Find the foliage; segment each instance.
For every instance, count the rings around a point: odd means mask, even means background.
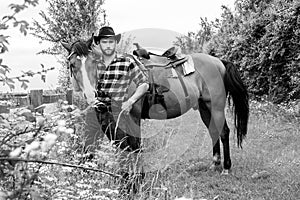
[[[97,151],[96,156],[96,160],[92,162],[87,162],[83,165],[78,165],[81,161],[84,155],[81,146],[83,140],[82,133],[84,126],[84,112],[80,111],[75,105],[67,105],[67,102],[60,101],[53,105],[43,105],[40,109],[49,108],[47,112],[43,114],[23,108],[14,109],[8,114],[1,114],[0,128],[0,174],[1,178],[0,185],[0,199],[54,199],[75,198],[79,197],[84,198],[109,199],[114,196],[118,195],[117,185],[114,178],[109,178],[105,171],[99,170],[103,168],[112,172],[116,170],[116,156],[115,149],[109,141],[104,141],[100,144],[101,150]],[[98,185],[98,187],[91,187],[91,183]],[[92,175],[94,182],[89,179]],[[50,191],[49,188],[55,188]]]
[[[177,37],[177,41],[175,41],[174,45],[179,46],[183,54],[184,53],[203,52],[204,45],[209,41],[214,34],[216,30],[215,29],[216,27],[215,22],[210,22],[206,19],[208,18],[203,18],[201,17],[200,29],[195,33],[191,31],[189,32],[188,32],[187,36],[183,36]]]
[[[299,99],[300,95],[300,89],[299,85],[300,77],[300,72],[299,68],[300,60],[300,5],[299,1],[291,0],[270,0],[266,1],[248,0],[236,0],[235,5],[235,12],[230,11],[227,7],[223,6],[223,13],[218,33],[213,36],[207,47],[208,53],[234,62],[240,65],[240,68],[243,73],[243,77],[246,82],[253,97],[260,98],[265,96],[270,100],[277,103],[294,99]]]
[[[13,12],[12,14],[3,16],[2,20],[0,24],[0,28],[1,32],[5,32],[4,31],[9,29],[12,24],[15,28],[19,27],[19,31],[26,36],[29,28],[29,24],[27,21],[23,20],[18,20],[16,17],[17,13],[18,14],[22,11],[30,6],[35,6],[38,4],[38,0],[24,0],[23,4],[10,4],[9,7]],[[11,70],[11,68],[3,63],[3,59],[0,59],[0,82],[3,82],[4,85],[7,85],[12,91],[15,87],[15,81],[13,80],[18,80],[21,84],[21,88],[25,89],[26,90],[28,86],[27,84],[29,81],[25,78],[30,77],[31,77],[38,74],[41,75],[41,79],[45,81],[45,75],[49,70],[53,70],[53,68],[47,69],[46,70],[42,64],[42,70],[37,72],[27,71],[29,72],[22,72],[22,75],[14,77],[10,77],[9,74]],[[1,34],[0,35],[0,54],[6,53],[8,50],[9,41],[8,43],[9,36]]]
[[[70,1],[68,0],[45,0],[48,4],[47,11],[41,11],[40,14],[43,22],[34,21],[34,31],[33,35],[40,39],[40,40],[50,42],[52,46],[40,52],[41,53],[55,55],[65,55],[66,51],[61,47],[60,41],[67,41],[72,43],[78,40],[86,40],[92,36],[92,34],[96,32],[98,28],[106,24],[106,16],[105,11],[101,8],[104,3],[104,0],[87,0],[89,1],[83,0]],[[70,87],[69,73],[66,66],[65,57],[63,57],[60,61],[62,65],[59,76],[59,81],[60,86],[66,88],[66,89]]]
[[[133,42],[135,39],[136,38],[131,35],[130,35],[127,37],[125,39],[123,35],[118,45],[117,46],[117,52],[123,54],[127,53],[128,54],[132,54],[132,46]]]

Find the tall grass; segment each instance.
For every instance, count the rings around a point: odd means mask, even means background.
[[[96,152],[93,160],[86,161],[83,166],[101,169],[117,174],[121,174],[127,170],[130,175],[127,181],[94,171],[50,165],[43,166],[39,177],[34,186],[40,189],[44,199],[151,199],[171,200],[181,197],[192,199],[240,199],[300,199],[299,193],[300,189],[300,152],[299,113],[294,104],[286,105],[275,105],[268,102],[261,102],[251,101],[251,113],[249,123],[249,133],[242,150],[237,147],[235,137],[231,135],[231,154],[233,164],[231,174],[223,177],[218,171],[213,171],[209,169],[212,157],[210,137],[201,120],[198,112],[192,111],[177,119],[165,121],[144,121],[142,129],[144,136],[143,144],[145,150],[140,154],[131,154],[120,151],[106,138],[99,142],[99,147]],[[83,139],[82,134],[84,121],[82,115],[69,121],[69,126],[76,128],[75,134],[63,136],[52,152],[50,159],[62,162],[77,164],[84,156],[80,145]],[[135,194],[126,190],[126,183],[130,188],[140,177],[141,167],[145,175]],[[233,122],[229,111],[227,115],[230,128],[232,131]]]

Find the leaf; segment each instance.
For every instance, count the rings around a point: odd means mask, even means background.
[[[22,10],[23,10],[29,6],[16,4],[11,4],[9,5],[10,9],[14,10],[15,13],[17,13],[21,11]]]
[[[0,35],[0,43],[5,43],[9,44],[7,40],[7,39],[9,36]]]
[[[23,20],[19,21],[19,23],[23,24],[25,26],[29,26],[29,23],[27,21]]]
[[[7,84],[11,90],[14,90],[15,88],[16,87],[12,84],[7,83]]]
[[[10,27],[6,24],[2,23],[1,25],[0,23],[0,30],[5,30],[9,28]]]
[[[20,32],[24,34],[26,37],[27,33],[27,27],[26,26],[22,24],[20,27]]]
[[[6,65],[0,65],[1,67],[5,69],[5,71],[10,72],[11,69]]]
[[[34,6],[38,5],[38,0],[26,0],[24,1],[30,5]]]
[[[25,91],[28,87],[28,85],[24,82],[26,81],[22,81],[21,88],[23,88]]]
[[[1,48],[0,53],[6,53],[4,52],[8,51],[8,49],[6,45],[3,45],[2,48],[0,47]]]
[[[12,15],[7,15],[3,17],[2,20],[3,21],[5,22],[0,25],[5,25],[6,27],[6,24],[4,23],[9,22],[7,21],[14,19],[12,20],[16,20],[16,18]],[[5,20],[6,18],[6,22]]]
[[[16,21],[13,23],[13,27],[17,27],[19,23],[20,22]]]
[[[7,84],[14,84],[15,83],[11,78],[7,78],[6,81]]]
[[[41,75],[41,80],[44,82],[46,82],[46,75],[44,74]]]
[[[0,69],[0,74],[6,75],[4,74],[6,74],[6,70],[5,70],[1,68]]]

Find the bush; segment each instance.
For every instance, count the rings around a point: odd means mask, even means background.
[[[102,141],[93,161],[88,161],[84,164],[78,165],[85,156],[82,149],[84,117],[79,109],[72,105],[67,105],[65,102],[59,101],[51,114],[42,115],[24,108],[13,109],[9,114],[1,114],[0,130],[0,173],[1,177],[0,186],[0,195],[1,199],[68,199],[77,197],[95,199],[110,199],[118,194],[118,183],[115,178],[109,176],[100,169],[104,168],[114,174],[118,168],[116,162],[118,155],[112,145],[109,141]]]
[[[251,94],[255,98],[260,98],[266,96],[271,101],[275,103],[285,102],[292,100],[299,99],[300,95],[300,86],[299,88],[300,74],[299,68],[300,60],[300,3],[297,1],[272,0],[266,1],[246,0],[248,1],[236,0],[235,5],[236,12],[232,13],[228,8],[223,7],[223,13],[221,22],[218,33],[214,35],[207,48],[208,53],[234,62],[238,64]]]

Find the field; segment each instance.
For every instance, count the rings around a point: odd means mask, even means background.
[[[192,111],[187,114],[181,119],[182,131],[174,134],[180,135],[177,139],[177,144],[173,144],[173,150],[167,151],[171,155],[169,157],[175,157],[171,154],[175,152],[181,154],[176,161],[168,165],[161,173],[159,177],[159,182],[165,187],[165,194],[158,199],[164,199],[163,196],[172,199],[176,197],[183,197],[194,199],[217,199],[221,200],[236,199],[252,200],[275,199],[291,199],[295,200],[300,199],[300,138],[299,121],[291,119],[285,112],[270,105],[252,103],[252,110],[249,122],[248,135],[242,149],[237,148],[235,136],[232,131],[232,121],[230,113],[227,112],[231,129],[231,156],[233,165],[230,175],[222,175],[218,172],[209,170],[212,157],[210,138],[197,112]],[[197,125],[193,128],[189,127],[191,124]],[[171,127],[178,123],[178,121],[169,127]],[[161,161],[166,161],[164,157]],[[184,146],[189,143],[188,147]]]
[[[102,140],[94,159],[80,165],[87,169],[82,169],[77,167],[83,155],[80,146],[83,120],[81,114],[71,106],[58,107],[54,104],[46,106],[45,111],[46,122],[40,134],[56,134],[58,139],[51,152],[47,155],[32,157],[37,160],[51,161],[55,164],[27,163],[20,163],[9,170],[13,170],[9,174],[14,175],[14,179],[9,178],[5,179],[6,170],[2,171],[3,180],[0,179],[0,195],[4,195],[1,190],[11,191],[18,190],[18,184],[23,184],[23,178],[29,178],[37,172],[38,176],[33,183],[23,188],[23,192],[18,199],[53,199],[57,200],[74,199],[94,199],[105,200],[116,199],[167,200],[182,199],[205,200],[228,200],[232,199],[241,200],[300,200],[300,149],[299,110],[294,106],[280,106],[267,103],[259,103],[252,100],[247,139],[243,142],[243,149],[237,148],[236,137],[233,131],[232,118],[230,111],[225,111],[231,131],[231,151],[232,169],[229,175],[221,175],[221,168],[214,171],[209,168],[212,163],[212,147],[210,138],[207,130],[204,126],[197,111],[191,111],[179,118],[165,121],[146,120],[142,122],[143,143],[145,149],[141,155],[141,164],[146,174],[137,194],[128,196],[119,193],[119,189],[124,185],[120,180],[88,168],[97,169],[118,174],[121,168],[117,161],[120,154],[107,139]],[[71,127],[76,132],[60,131],[58,120],[63,120],[66,127]],[[18,121],[18,129],[31,123],[24,121]],[[31,138],[30,133],[24,134],[20,141]],[[66,163],[72,166],[62,167],[59,163]]]

